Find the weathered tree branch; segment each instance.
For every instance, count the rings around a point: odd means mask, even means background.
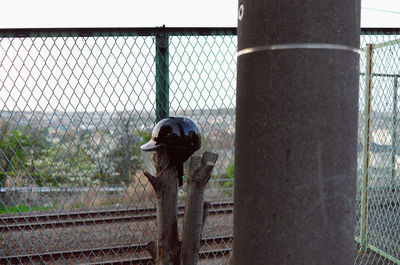
[[[198,256],[200,245],[202,230],[208,211],[204,212],[203,207],[207,209],[208,205],[204,205],[204,194],[207,182],[209,181],[212,171],[218,158],[218,154],[207,152],[205,152],[202,158],[196,156],[192,157],[190,163],[188,183],[188,191],[186,199],[183,226],[183,236],[180,258],[180,265],[196,265],[198,261]]]
[[[156,193],[157,217],[157,250],[156,265],[178,265],[179,261],[180,243],[178,238],[177,225],[178,214],[177,211],[177,201],[178,181],[176,168],[169,161],[166,150],[158,150],[154,156],[154,160],[156,168],[156,176],[152,176],[149,172],[145,172],[145,176],[148,178]]]
[[[156,177],[147,172],[144,173],[155,190],[157,207],[157,243],[151,242],[147,245],[147,249],[152,257],[156,259],[156,265],[196,265],[198,261],[198,256],[202,232],[206,218],[208,215],[209,202],[204,200],[204,194],[206,186],[210,178],[211,173],[218,158],[217,154],[205,152],[202,158],[198,156],[193,156],[190,161],[188,184],[188,191],[186,199],[183,228],[183,236],[182,246],[178,239],[177,224],[177,215],[178,173],[175,167],[169,163],[168,157],[165,150],[158,150],[154,157],[154,161],[156,166]]]
[[[202,238],[202,234],[206,220],[209,214],[209,210],[211,206],[211,201],[205,198],[204,200],[203,209],[202,225],[201,228],[200,241]]]

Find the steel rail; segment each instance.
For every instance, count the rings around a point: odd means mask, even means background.
[[[154,260],[153,258],[148,256],[149,257],[147,257],[132,259],[117,260],[102,262],[96,262],[90,263],[87,265],[127,265],[134,264],[134,265],[138,264],[145,265],[155,265]],[[231,253],[231,249],[227,248],[223,249],[221,249],[206,251],[201,251],[199,254],[199,258],[200,260],[216,258],[217,257],[223,257]]]
[[[99,217],[103,217],[119,215],[135,214],[150,213],[156,213],[156,208],[144,207],[142,208],[116,209],[99,210],[83,211],[79,211],[62,213],[58,213],[34,215],[16,215],[12,216],[8,215],[0,215],[0,220],[4,223],[8,223],[12,224],[15,223],[19,223],[39,221],[62,220],[76,218]],[[233,201],[225,201],[221,202],[214,202],[210,203],[211,208],[233,207]],[[184,210],[184,206],[178,206],[178,211]]]
[[[9,216],[0,218],[0,231],[1,233],[13,231],[28,230],[43,229],[74,226],[89,225],[114,223],[115,222],[138,221],[151,220],[156,219],[156,208],[141,208],[139,209],[119,209],[99,211],[80,212],[56,214],[45,214],[33,216]],[[212,203],[210,204],[209,215],[228,214],[233,213],[233,201],[225,202]],[[178,215],[183,216],[184,207],[180,205]]]
[[[131,259],[115,260],[103,262],[96,262],[90,263],[87,265],[140,265],[154,265],[155,263],[153,258],[149,256],[145,256],[147,257]]]

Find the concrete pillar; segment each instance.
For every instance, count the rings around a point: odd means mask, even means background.
[[[285,0],[265,1],[257,0],[247,1],[239,0],[237,94],[235,160],[234,265],[257,264],[311,264],[337,265],[354,264],[355,243],[354,239],[356,176],[356,159],[359,76],[359,40],[360,2],[345,0],[307,0],[291,1]]]

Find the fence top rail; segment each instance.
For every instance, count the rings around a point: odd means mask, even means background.
[[[167,35],[172,36],[189,35],[193,36],[222,35],[236,35],[238,30],[234,27],[199,27],[195,28],[185,27],[166,27],[161,27],[133,28],[130,27],[122,28],[51,28],[0,28],[0,38],[16,38],[39,37],[85,37],[108,36],[148,36]],[[361,35],[377,34],[392,35],[400,35],[400,28],[361,28]]]
[[[0,38],[17,38],[40,37],[81,37],[114,36],[155,36],[159,35],[178,36],[183,35],[196,36],[219,35],[236,35],[238,30],[234,27],[197,27],[193,28],[187,27],[163,27],[132,28],[134,27],[108,28],[0,28]],[[379,34],[388,35],[400,35],[400,28],[361,28],[361,35]]]
[[[192,28],[188,27],[147,27],[141,28],[125,27],[117,28],[119,27],[101,28],[0,28],[0,37],[47,37],[74,36],[78,37],[101,36],[151,36],[163,34],[168,35],[227,35],[236,35],[237,30],[236,27],[196,27]],[[361,35],[374,34],[396,35],[400,33],[400,28],[361,28]]]
[[[16,38],[39,37],[86,37],[109,36],[167,36],[173,36],[188,35],[192,36],[223,35],[236,35],[236,28],[203,28],[199,27],[197,28],[179,27],[175,28],[161,27],[157,27],[153,28],[14,28],[0,29],[0,38]]]
[[[400,33],[400,28],[362,28],[361,31],[361,35],[399,35]]]

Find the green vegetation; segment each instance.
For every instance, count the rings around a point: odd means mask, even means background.
[[[227,168],[226,172],[223,176],[223,177],[225,180],[226,181],[222,182],[222,186],[225,188],[231,188],[233,187],[234,179],[234,163],[231,163]]]
[[[136,179],[137,171],[144,167],[141,157],[140,146],[151,139],[151,132],[147,130],[135,130],[130,118],[121,117],[120,121],[115,130],[111,131],[107,128],[99,129],[83,129],[74,127],[70,130],[62,126],[54,129],[43,129],[38,126],[20,126],[9,121],[0,120],[0,188],[11,184],[14,187],[34,186],[43,187],[86,187],[106,184],[114,186],[129,185]],[[233,186],[233,164],[222,177],[226,180],[222,184],[226,189]],[[206,137],[202,134],[202,149],[198,151],[199,154],[211,147]],[[185,165],[185,172],[184,181],[186,181],[189,163],[188,161]]]
[[[143,144],[147,142],[151,139],[151,132],[147,131],[135,131],[134,134],[135,135],[140,137],[144,140],[140,143]]]
[[[43,130],[34,129],[29,126],[17,128],[10,123],[0,122],[0,165],[3,172],[2,173],[10,171],[28,171],[30,165],[27,163],[30,157],[36,158],[43,149],[47,148],[49,144],[47,140],[45,139]]]
[[[19,126],[9,121],[0,120],[0,187],[5,187],[9,182],[14,186],[67,186],[71,187],[99,185],[104,183],[111,185],[129,185],[133,180],[138,169],[142,168],[140,145],[151,139],[151,133],[147,131],[132,130],[131,120],[122,118],[118,130],[111,132],[107,129],[96,130],[80,130],[64,128],[53,132],[38,127],[34,128],[30,126]]]
[[[63,143],[58,143],[47,149],[37,160],[31,160],[34,169],[31,173],[31,177],[35,180],[37,186],[58,186],[61,184],[78,184],[82,186],[87,186],[90,184],[95,184],[96,166],[93,162],[92,158],[82,149],[74,143],[65,144]]]
[[[231,163],[227,168],[226,172],[220,176],[221,183],[220,181],[219,184],[223,189],[226,194],[232,196],[233,194],[234,175],[234,163]]]
[[[25,204],[18,204],[18,205],[10,207],[6,207],[0,206],[0,214],[17,213],[27,212],[40,211],[50,210],[52,208],[49,206],[33,206],[31,207]]]

